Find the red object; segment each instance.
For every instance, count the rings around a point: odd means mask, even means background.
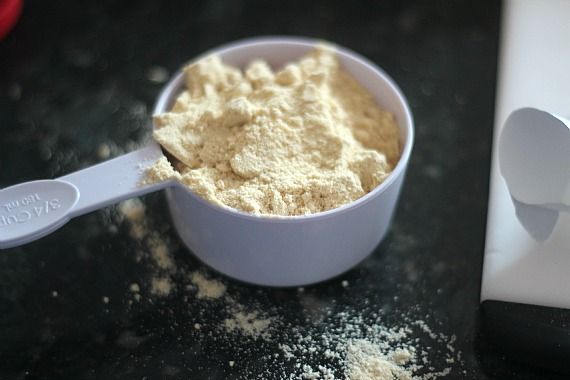
[[[0,40],[4,38],[14,26],[19,18],[22,11],[23,0],[0,0]]]

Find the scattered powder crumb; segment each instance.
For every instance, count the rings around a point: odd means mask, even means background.
[[[349,286],[349,282],[347,280],[344,280],[341,282],[341,286],[345,288]]]
[[[130,231],[129,233],[132,238],[138,240],[143,240],[148,233],[147,225],[145,219],[145,213],[146,209],[143,203],[138,198],[134,198],[122,202],[119,204],[118,209],[120,216],[127,220],[130,225]]]
[[[230,367],[233,367],[235,365],[235,361],[229,361],[228,363]]]
[[[110,300],[109,297],[105,296],[102,297],[102,301],[104,304],[108,304]]]
[[[133,198],[119,204],[117,211],[120,219],[125,220],[129,223],[130,231],[130,236],[141,243],[140,249],[137,252],[136,262],[144,261],[150,263],[154,272],[151,279],[151,294],[158,296],[165,296],[169,295],[172,288],[172,277],[176,272],[176,267],[170,251],[172,245],[151,227],[146,216],[146,207],[139,198]],[[140,286],[136,284],[131,284],[130,289],[134,293],[133,297],[137,302],[142,298],[140,292]],[[136,289],[132,287],[136,285]]]
[[[138,302],[140,301],[142,297],[140,293],[140,287],[138,283],[132,283],[131,285],[130,283],[129,289],[133,294],[133,299]]]
[[[150,82],[154,83],[159,84],[165,83],[168,79],[169,77],[169,73],[167,69],[163,67],[159,66],[154,66],[150,68],[149,68],[147,72],[147,78]]]
[[[302,377],[303,379],[312,380],[316,380],[320,378],[321,376],[320,370],[319,372],[314,371],[312,367],[309,365],[303,365],[303,372]]]
[[[283,216],[312,214],[338,207],[362,197],[384,181],[398,161],[400,154],[399,130],[393,114],[380,109],[373,97],[343,69],[333,48],[321,46],[275,73],[265,61],[255,60],[243,70],[225,65],[218,56],[210,56],[185,68],[186,91],[182,92],[171,111],[155,116],[153,136],[171,155],[171,161],[162,156],[148,172],[147,181],[176,180],[186,185],[203,198],[215,204],[254,214]]]
[[[279,347],[283,352],[285,358],[288,359],[294,358],[295,356],[293,353],[293,351],[289,345],[285,344],[280,344]]]
[[[121,202],[119,205],[119,211],[129,222],[133,223],[142,221],[145,216],[145,207],[143,203],[138,198],[134,198]]]
[[[456,337],[455,335],[452,335],[449,340],[447,347],[449,351],[454,352],[455,350],[453,346],[454,341],[455,343]]]
[[[146,226],[142,223],[135,223],[131,225],[130,236],[135,239],[137,240],[141,240],[144,238],[148,231],[146,230]]]
[[[54,291],[51,292],[51,296],[54,298],[58,297],[58,292],[54,290]]]
[[[108,144],[104,143],[100,144],[97,150],[97,155],[99,159],[104,160],[105,160],[109,158],[111,153],[111,150]]]
[[[172,270],[174,267],[174,263],[171,257],[168,246],[164,240],[160,238],[158,234],[154,234],[149,238],[148,245],[151,251],[151,256],[159,268],[165,270]]]
[[[195,323],[194,325],[194,329],[199,330],[200,330],[201,326],[199,323]]]
[[[196,296],[200,299],[217,299],[223,296],[226,291],[226,286],[221,282],[217,280],[207,278],[201,273],[197,271],[190,274],[190,278],[191,282],[197,287],[198,291]]]
[[[269,333],[268,329],[272,322],[273,318],[269,317],[262,318],[257,311],[248,312],[242,311],[237,311],[232,314],[231,318],[225,319],[224,324],[226,331],[230,332],[234,332],[236,331],[242,334],[256,339],[261,337],[263,338],[267,338]]]
[[[421,330],[426,333],[430,336],[430,338],[434,340],[438,338],[437,334],[435,334],[429,326],[422,320],[418,320],[413,322],[413,324],[421,328]]]
[[[165,296],[169,295],[172,289],[172,283],[170,278],[168,277],[156,277],[151,279],[151,293],[161,296]]]

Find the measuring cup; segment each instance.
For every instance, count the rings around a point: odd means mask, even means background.
[[[505,180],[515,208],[516,216],[527,231],[536,241],[545,241],[552,233],[558,221],[560,212],[570,212],[570,120],[543,110],[529,107],[514,110],[505,121],[498,142],[499,168]]]
[[[260,285],[277,286],[299,286],[326,280],[351,268],[370,254],[386,234],[395,208],[411,152],[413,140],[413,121],[407,102],[395,83],[380,69],[369,61],[355,53],[341,47],[336,47],[338,56],[343,67],[374,96],[380,106],[394,114],[401,132],[402,154],[394,170],[382,184],[358,200],[332,210],[305,216],[275,217],[253,215],[209,203],[178,182],[169,181],[153,184],[143,184],[146,169],[164,155],[160,147],[154,140],[142,149],[56,179],[27,182],[0,190],[0,248],[14,247],[40,238],[56,230],[72,218],[129,198],[164,189],[173,223],[182,241],[199,259],[216,270],[236,279]],[[225,63],[242,68],[256,58],[265,59],[274,69],[297,60],[321,42],[312,39],[271,37],[244,40],[222,46],[205,54],[218,54]],[[168,111],[184,87],[183,73],[179,71],[169,82],[161,92],[153,110],[154,114]]]

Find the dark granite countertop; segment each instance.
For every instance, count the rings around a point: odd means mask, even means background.
[[[92,2],[27,0],[18,26],[0,45],[0,188],[31,179],[54,178],[141,146],[149,134],[151,108],[164,80],[187,60],[211,48],[244,37],[264,35],[299,35],[326,39],[351,48],[380,65],[397,81],[410,101],[416,124],[416,142],[397,214],[388,237],[364,263],[336,279],[304,289],[268,289],[246,285],[227,279],[204,267],[182,247],[169,221],[162,193],[141,197],[146,216],[142,222],[126,220],[118,208],[112,207],[74,219],[54,234],[28,245],[0,253],[0,379],[166,379],[285,378],[303,372],[295,364],[329,364],[342,379],[342,369],[322,353],[299,353],[297,358],[287,360],[279,343],[291,344],[293,332],[318,337],[330,328],[345,329],[346,317],[396,326],[420,319],[441,339],[433,339],[421,329],[409,333],[415,344],[426,349],[435,371],[450,367],[449,379],[532,379],[557,377],[506,359],[478,331],[478,303],[485,230],[500,12],[500,4],[494,1],[372,2],[316,1],[312,2],[226,1],[104,1]],[[237,306],[275,319],[271,340],[229,333],[219,326]],[[215,300],[198,299],[189,274],[198,271],[226,284],[226,297]],[[174,261],[174,269],[162,269],[150,253],[164,243]],[[167,295],[153,294],[153,280],[166,278],[172,288]]]

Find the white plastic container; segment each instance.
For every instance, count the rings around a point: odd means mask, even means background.
[[[65,223],[68,219],[121,200],[165,188],[171,215],[177,231],[185,245],[199,258],[214,269],[239,280],[260,285],[277,286],[300,286],[329,279],[353,267],[370,254],[383,238],[388,230],[396,205],[413,145],[413,121],[407,102],[394,82],[381,70],[369,61],[346,49],[337,46],[337,53],[344,68],[375,97],[381,107],[394,113],[401,131],[402,151],[401,157],[393,172],[383,183],[362,198],[336,209],[307,216],[277,217],[262,217],[220,207],[209,203],[178,183],[170,182],[140,186],[144,170],[163,154],[155,142],[143,149],[90,168],[50,181],[36,181],[14,186],[0,192],[0,204],[11,203],[18,205],[28,196],[31,203],[15,207],[10,210],[0,209],[0,248],[6,248],[34,240],[51,232]],[[223,46],[205,54],[217,53],[225,63],[242,67],[257,57],[263,59],[276,68],[298,59],[313,48],[319,41],[300,38],[269,37],[245,40]],[[178,72],[160,94],[154,110],[155,115],[168,110],[184,86],[182,74]],[[51,201],[57,206],[57,213],[27,218],[28,213],[33,213],[34,204]],[[2,225],[4,219],[12,222]],[[19,219],[24,214],[26,220]]]

